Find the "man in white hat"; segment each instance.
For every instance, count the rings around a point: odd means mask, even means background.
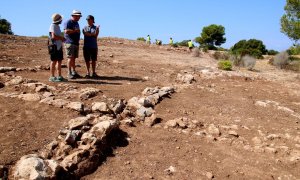
[[[61,24],[63,17],[59,14],[56,13],[52,15],[52,24],[50,25],[49,32],[49,37],[54,45],[56,45],[56,49],[52,52],[50,54],[50,61],[51,59],[50,67],[51,75],[49,79],[49,81],[56,82],[60,82],[64,80],[64,79],[61,74],[61,65],[63,58],[62,42],[66,39],[62,36],[61,31],[59,25]],[[57,63],[57,67],[58,75],[59,76],[55,77],[55,69]]]
[[[68,59],[68,78],[71,79],[79,78],[81,76],[76,72],[75,68],[76,66],[75,62],[75,59],[78,58],[79,52],[80,31],[80,28],[78,22],[82,16],[80,11],[76,10],[73,10],[71,17],[71,19],[65,22],[64,26],[65,38],[66,39],[65,43],[66,51]]]

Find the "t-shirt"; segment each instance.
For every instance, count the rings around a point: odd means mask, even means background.
[[[53,33],[57,36],[62,36],[60,28],[58,24],[51,24],[49,30],[49,32]],[[54,40],[53,44],[54,43],[57,47],[57,50],[60,50],[62,46],[62,41],[60,40]],[[50,37],[51,39],[51,36]]]
[[[98,48],[97,43],[97,37],[91,36],[84,36],[84,48]],[[83,30],[83,32],[85,32],[95,34],[97,29],[95,25],[91,25],[93,26],[85,26]]]
[[[64,33],[66,34],[64,35],[66,40],[65,43],[70,44],[79,45],[80,37],[80,32],[76,33],[68,34]],[[74,21],[71,19],[67,21],[64,24],[64,30],[69,29],[73,30],[78,29],[80,29],[80,27],[78,23],[79,22]]]

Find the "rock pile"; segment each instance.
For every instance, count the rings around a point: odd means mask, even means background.
[[[152,126],[158,122],[159,122],[159,119],[158,119],[155,111],[154,108],[160,101],[167,97],[171,97],[169,96],[176,91],[173,87],[166,87],[158,88],[160,87],[150,88],[149,87],[145,89],[144,90],[141,97],[134,97],[128,100],[127,105],[123,112],[121,113],[122,123],[127,124],[131,124],[136,121],[145,123],[145,125],[150,126]]]
[[[80,117],[70,120],[67,128],[60,131],[60,135],[43,150],[39,155],[35,154],[27,155],[21,158],[14,167],[12,173],[13,179],[49,179],[81,177],[92,172],[98,167],[100,159],[104,156],[104,152],[109,146],[106,139],[111,132],[119,127],[119,121],[113,117],[105,116],[90,116]]]

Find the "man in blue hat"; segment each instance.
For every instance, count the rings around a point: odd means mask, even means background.
[[[98,52],[98,49],[97,40],[99,32],[99,27],[101,26],[96,26],[94,25],[95,21],[94,17],[92,15],[88,15],[86,19],[88,24],[88,25],[83,28],[84,39],[84,43],[83,50],[84,57],[86,64],[87,69],[86,78],[91,78],[89,77],[96,78],[99,76],[96,73],[96,64]],[[90,62],[92,65],[92,76],[90,73]]]

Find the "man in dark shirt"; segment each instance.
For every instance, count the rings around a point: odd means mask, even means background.
[[[82,16],[80,11],[76,10],[73,10],[71,19],[67,21],[64,23],[64,27],[65,39],[66,39],[65,44],[68,61],[68,78],[73,79],[74,79],[81,76],[75,71],[76,64],[75,63],[75,59],[78,58],[79,50],[80,32],[80,28],[78,22]]]
[[[86,19],[88,23],[88,25],[84,27],[83,31],[84,37],[84,45],[83,50],[84,58],[86,63],[87,71],[86,78],[91,78],[89,77],[97,78],[98,76],[96,73],[96,64],[98,52],[97,38],[99,33],[99,26],[96,27],[94,24],[95,23],[94,18],[92,15],[89,15]],[[92,62],[92,76],[90,76],[90,62]]]

